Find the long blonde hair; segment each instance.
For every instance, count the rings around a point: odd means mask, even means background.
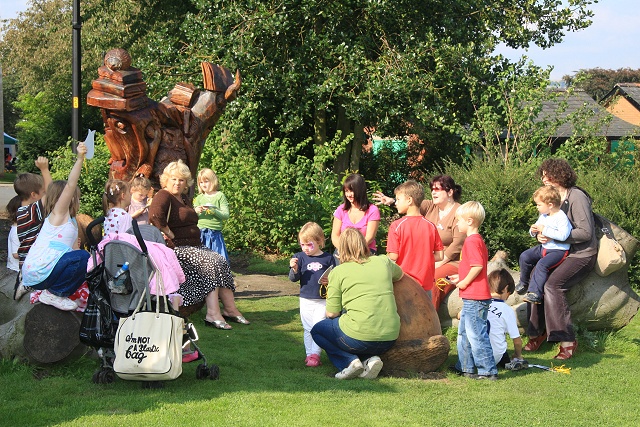
[[[367,261],[370,255],[370,251],[365,239],[361,232],[354,228],[346,228],[341,234],[339,238],[338,249],[341,263],[344,263],[353,261],[361,264]]]
[[[53,210],[64,189],[67,184],[67,180],[55,180],[47,187],[46,197],[44,205],[44,217],[48,216]],[[69,207],[69,214],[72,219],[78,214],[79,209],[80,189],[76,186],[74,195],[71,199]]]

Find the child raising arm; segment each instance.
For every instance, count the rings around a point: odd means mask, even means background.
[[[47,190],[47,196],[44,208],[46,218],[34,245],[30,249],[23,266],[23,284],[37,290],[43,290],[39,298],[42,303],[53,306],[61,310],[70,311],[77,309],[77,304],[67,297],[73,293],[82,285],[85,277],[89,253],[83,250],[78,250],[78,227],[75,217],[78,212],[80,195],[78,187],[78,181],[87,149],[83,142],[79,142],[77,149],[77,159],[69,175],[68,181],[54,181]]]

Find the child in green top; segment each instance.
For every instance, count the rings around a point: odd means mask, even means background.
[[[200,171],[197,178],[199,193],[194,200],[194,208],[199,217],[198,226],[201,231],[201,241],[204,246],[220,254],[229,262],[228,252],[221,231],[225,222],[229,217],[229,209],[228,202],[224,194],[219,191],[219,181],[217,175],[211,169],[205,168]]]

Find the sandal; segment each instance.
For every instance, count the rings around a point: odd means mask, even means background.
[[[227,322],[223,320],[219,320],[209,321],[205,318],[204,320],[205,326],[212,327],[219,329],[228,330],[232,329],[232,328]]]
[[[570,359],[573,355],[576,350],[578,345],[577,341],[574,340],[569,346],[564,346],[560,345],[559,348],[559,352],[554,358],[554,359],[565,360]]]
[[[526,346],[525,346],[523,350],[528,351],[535,351],[539,349],[542,344],[546,341],[547,337],[546,331],[545,333],[536,337],[530,337],[528,342]]]
[[[247,325],[251,324],[250,323],[245,317],[241,315],[237,316],[231,316],[223,315],[224,319],[228,321],[242,324]]]

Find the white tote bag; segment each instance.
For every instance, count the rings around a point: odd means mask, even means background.
[[[161,301],[156,301],[156,311],[140,311],[146,296],[146,309],[150,309],[150,300],[148,286],[143,293],[134,313],[129,317],[120,319],[114,342],[115,357],[113,368],[118,377],[127,380],[154,381],[171,380],[180,376],[182,372],[182,342],[184,323],[184,319],[166,312],[159,311]],[[163,293],[164,309],[168,310],[167,301],[160,274],[157,275],[158,292]]]

